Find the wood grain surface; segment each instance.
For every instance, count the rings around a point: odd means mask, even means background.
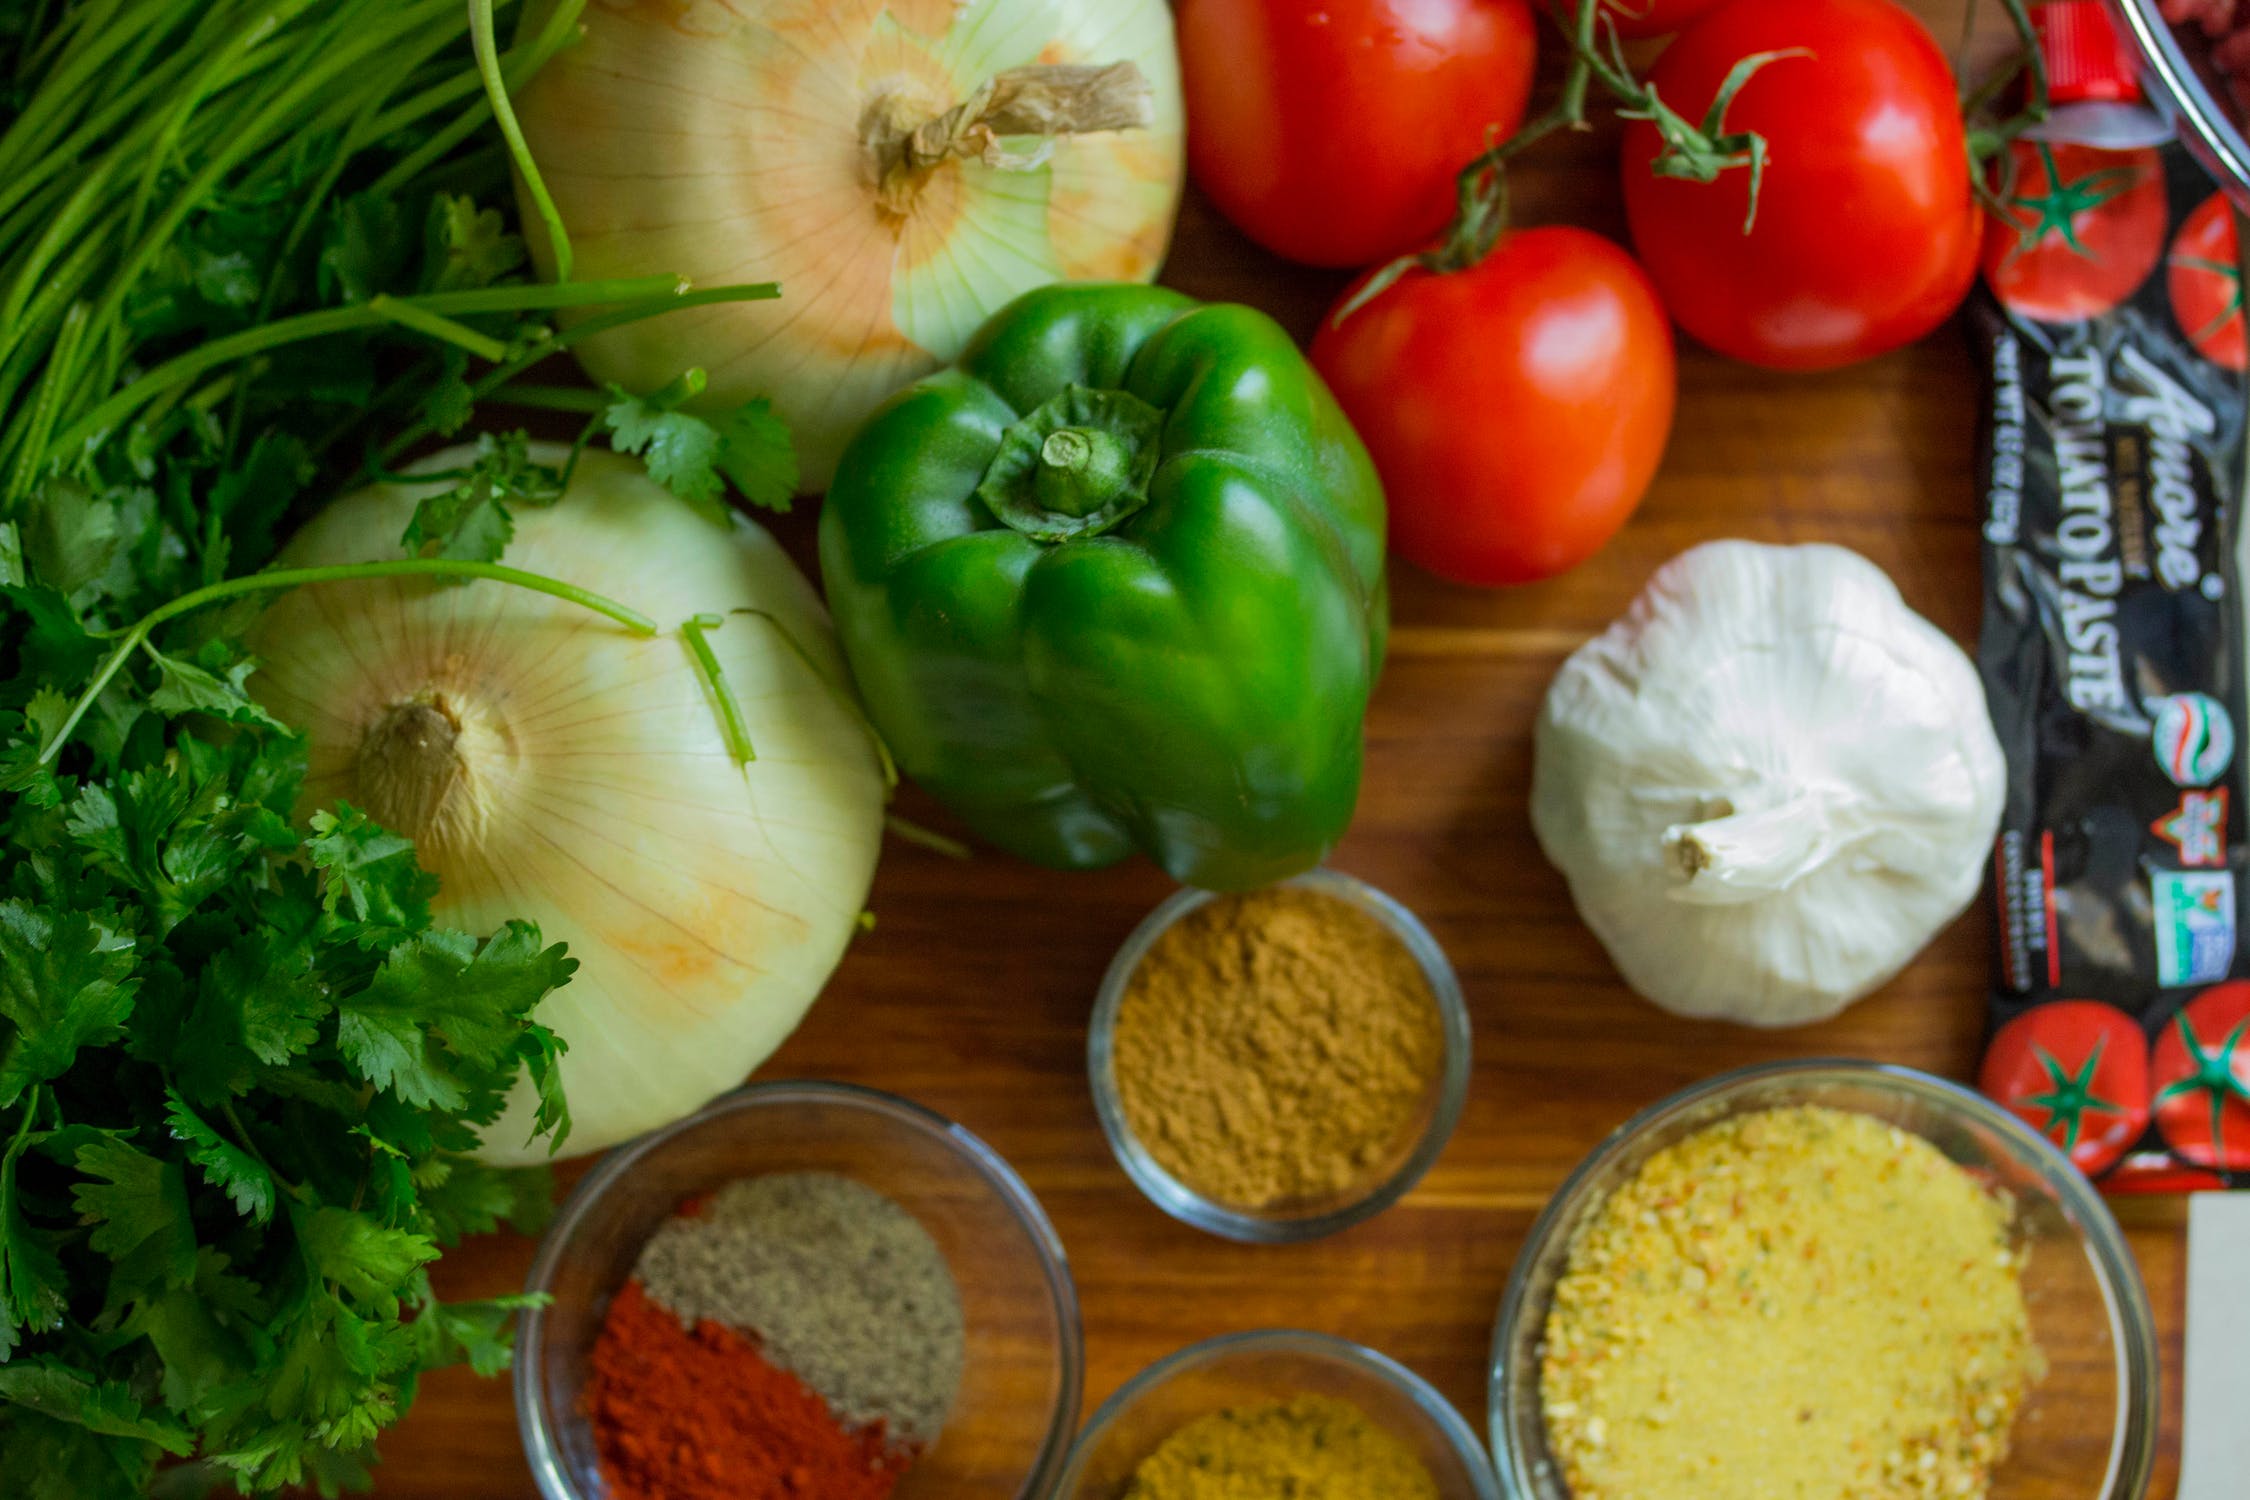
[[[1085,1015],[1111,952],[1169,886],[1145,863],[1066,879],[986,853],[965,865],[892,841],[871,898],[879,925],[853,948],[808,1023],[759,1076],[843,1078],[900,1092],[961,1121],[1011,1161],[1042,1200],[1067,1247],[1084,1308],[1087,1412],[1144,1365],[1187,1343],[1226,1331],[1284,1324],[1328,1330],[1375,1346],[1429,1377],[1483,1431],[1490,1325],[1514,1257],[1541,1205],[1583,1155],[1633,1111],[1702,1076],[1761,1059],[1839,1054],[1902,1062],[1959,1078],[1973,1071],[1982,1031],[1991,922],[1979,904],[1887,989],[1828,1024],[1771,1034],[1666,1017],[1624,988],[1535,845],[1526,815],[1531,729],[1542,693],[1564,655],[1620,612],[1656,566],[1691,544],[1722,537],[1842,543],[1887,568],[1913,606],[1969,644],[1980,606],[1973,470],[1977,375],[1959,331],[1948,328],[1916,348],[1831,376],[1770,375],[1683,347],[1679,417],[1663,474],[1630,527],[1589,565],[1551,584],[1498,594],[1454,588],[1397,564],[1392,658],[1369,718],[1366,784],[1354,829],[1332,862],[1398,897],[1425,920],[1457,965],[1477,1027],[1473,1094],[1453,1143],[1415,1193],[1376,1221],[1310,1247],[1233,1246],[1174,1223],[1140,1197],[1109,1156],[1084,1084]],[[393,1500],[510,1500],[535,1494],[519,1448],[508,1385],[448,1371],[426,1381],[412,1415],[384,1440],[376,1492]],[[1250,245],[1191,192],[1166,281],[1199,296],[1261,305],[1306,337],[1342,278],[1285,265]],[[1575,222],[1622,239],[1611,129],[1548,141],[1516,174],[1522,220]],[[2165,1429],[2154,1497],[2176,1490],[2184,1241],[2182,1204],[2158,1200],[2120,1204],[2163,1331]],[[445,1295],[486,1295],[518,1288],[533,1251],[528,1240],[493,1236],[447,1254],[436,1276]],[[1944,37],[1960,22],[1958,4],[1919,0]],[[809,556],[807,516],[780,526],[798,556]],[[909,793],[902,810],[942,828],[945,815]]]

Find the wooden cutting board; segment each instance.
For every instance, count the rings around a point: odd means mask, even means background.
[[[1585,1153],[1633,1111],[1694,1080],[1746,1062],[1850,1054],[1969,1077],[1981,1039],[1991,922],[1979,905],[1891,986],[1828,1024],[1773,1034],[1668,1018],[1623,987],[1535,845],[1526,815],[1531,729],[1541,695],[1562,657],[1618,614],[1658,564],[1697,542],[1726,537],[1845,544],[1887,568],[1911,604],[1968,645],[1981,608],[1973,471],[1977,375],[1962,337],[1948,329],[1915,348],[1829,376],[1770,375],[1683,348],[1679,417],[1664,472],[1631,527],[1587,566],[1548,585],[1498,594],[1457,589],[1398,564],[1391,658],[1368,724],[1368,768],[1357,824],[1332,863],[1393,894],[1421,915],[1456,963],[1477,1025],[1474,1090],[1453,1144],[1415,1193],[1374,1222],[1310,1247],[1236,1247],[1176,1224],[1141,1199],[1110,1158],[1084,1085],[1085,1015],[1111,952],[1169,886],[1144,864],[1064,879],[987,854],[965,865],[893,841],[871,897],[878,927],[856,944],[806,1025],[759,1076],[841,1078],[904,1093],[962,1122],[1007,1156],[1042,1200],[1068,1249],[1084,1309],[1088,1411],[1144,1365],[1187,1343],[1226,1331],[1286,1324],[1338,1332],[1399,1358],[1435,1382],[1482,1432],[1490,1325],[1514,1256],[1544,1201]],[[392,1500],[516,1500],[536,1494],[519,1450],[508,1384],[447,1371],[425,1381],[412,1415],[384,1440],[376,1493]],[[1166,281],[1198,296],[1258,304],[1306,339],[1343,278],[1284,265],[1247,242],[1191,192]],[[1516,174],[1522,222],[1569,221],[1624,239],[1611,130],[1546,142]],[[2164,1437],[2153,1497],[2176,1490],[2185,1209],[2162,1199],[2120,1205],[2164,1335]],[[464,1298],[518,1289],[532,1243],[501,1235],[461,1246],[437,1268],[439,1291]],[[1917,0],[1943,37],[1958,33],[1959,4]],[[809,515],[778,527],[800,558],[809,557]],[[943,812],[909,794],[901,810],[943,828]]]

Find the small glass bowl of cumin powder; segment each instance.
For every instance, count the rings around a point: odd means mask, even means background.
[[[1278,1329],[1224,1335],[1181,1349],[1143,1370],[1108,1399],[1085,1424],[1051,1500],[1173,1500],[1220,1495],[1259,1500],[1285,1495],[1305,1500],[1499,1500],[1500,1492],[1474,1431],[1445,1397],[1415,1372],[1379,1353],[1329,1334]]]
[[[1107,971],[1090,1023],[1088,1067],[1097,1112],[1119,1163],[1148,1199],[1178,1220],[1219,1236],[1250,1243],[1295,1243],[1330,1235],[1379,1214],[1409,1191],[1443,1151],[1467,1096],[1471,1058],[1470,1022],[1457,977],[1432,935],[1406,908],[1358,879],[1322,868],[1260,891],[1233,896],[1182,890],[1154,910],[1127,939]]]
[[[2153,1466],[2159,1424],[2158,1359],[2147,1293],[2128,1245],[2098,1193],[2051,1144],[1978,1094],[1912,1068],[1816,1059],[1752,1066],[1702,1082],[1652,1107],[1609,1136],[1553,1197],[1518,1257],[1494,1335],[1489,1415],[1494,1457],[1508,1500],[1714,1500],[1783,1493],[1809,1500],[2141,1500]]]

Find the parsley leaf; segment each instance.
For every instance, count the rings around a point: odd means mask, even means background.
[[[659,404],[660,398],[636,397],[612,387],[613,402],[603,413],[616,450],[641,456],[651,477],[708,515],[723,519],[722,482],[718,466],[723,440],[718,430],[700,417]]]
[[[168,1453],[185,1456],[193,1446],[184,1424],[175,1418],[147,1410],[122,1382],[98,1382],[50,1360],[21,1360],[0,1368],[0,1400],[103,1434],[153,1443]]]
[[[705,379],[701,370],[693,370],[652,396],[636,396],[613,384],[606,388],[611,399],[601,415],[616,450],[641,456],[651,476],[682,499],[716,520],[725,521],[724,482],[730,481],[750,504],[787,512],[798,482],[798,466],[787,429],[763,398],[709,419],[682,408],[703,392]]]
[[[393,948],[368,989],[339,1003],[336,1045],[358,1075],[412,1105],[458,1111],[468,1108],[475,1097],[456,1060],[479,1070],[494,1070],[516,1055],[530,1011],[548,991],[566,982],[576,965],[560,945],[542,948],[538,928],[512,920],[480,948],[460,934],[440,931],[423,933]]]
[[[491,285],[523,266],[526,256],[521,238],[506,229],[506,222],[498,211],[480,207],[468,196],[440,194],[432,200],[426,226],[424,288],[435,291],[463,290]]]
[[[251,1153],[225,1139],[199,1117],[176,1091],[166,1090],[166,1118],[174,1138],[184,1143],[188,1160],[200,1167],[206,1180],[225,1191],[238,1210],[255,1223],[263,1224],[270,1218],[274,1207],[275,1185],[270,1169]]]
[[[22,524],[22,547],[31,571],[67,596],[74,596],[104,575],[120,545],[121,524],[115,505],[92,495],[85,485],[66,479],[54,479],[39,487]]]
[[[0,1163],[0,1362],[14,1350],[24,1332],[42,1332],[59,1323],[67,1307],[67,1281],[51,1235],[30,1226],[20,1209],[18,1198],[18,1169],[28,1132],[18,1136]]]
[[[436,1243],[427,1236],[376,1224],[363,1214],[325,1206],[305,1216],[298,1225],[298,1240],[320,1274],[360,1301],[393,1303],[393,1312],[400,1290],[420,1267],[438,1258]]]
[[[212,487],[209,505],[227,555],[206,559],[211,577],[216,578],[221,562],[240,569],[264,566],[275,549],[275,533],[279,521],[315,477],[316,468],[304,441],[292,434],[268,431],[255,438],[239,465],[217,478]]]
[[[0,900],[0,1014],[10,1023],[0,1041],[0,1109],[15,1103],[29,1087],[59,1077],[73,1065],[81,1049],[119,1039],[133,1007],[135,958],[131,939],[100,926],[84,911],[45,912],[18,900]]]
[[[421,498],[400,541],[408,554],[478,561],[498,560],[515,532],[509,504],[549,506],[562,496],[563,474],[531,457],[528,436],[520,431],[504,435],[480,434],[472,463],[464,469],[415,478],[452,479],[452,486]]]
[[[723,440],[717,462],[743,498],[752,505],[782,513],[789,512],[801,477],[790,433],[767,399],[760,397],[715,420]]]
[[[262,1404],[269,1417],[293,1421],[311,1429],[345,1428],[342,1447],[361,1448],[392,1412],[396,1392],[381,1380],[374,1340],[367,1321],[345,1307],[342,1301],[327,1291],[315,1291],[304,1312],[289,1325],[278,1364],[266,1385]],[[286,1446],[273,1456],[286,1460],[292,1456]]]
[[[88,1246],[116,1263],[108,1300],[96,1327],[108,1323],[116,1308],[146,1289],[189,1284],[194,1276],[196,1248],[181,1163],[149,1156],[116,1136],[99,1135],[76,1151],[75,1162],[81,1177],[71,1199],[82,1220],[96,1225]]]
[[[455,347],[443,352],[441,372],[431,382],[420,408],[422,416],[436,435],[450,437],[466,425],[473,415],[475,395],[466,377],[468,355]],[[415,550],[414,544],[409,541],[409,551]]]
[[[147,698],[150,708],[169,717],[201,711],[234,722],[258,723],[275,728],[286,728],[250,697],[245,684],[258,665],[255,659],[247,656],[234,657],[223,642],[207,642],[194,660],[152,652],[161,680]]]
[[[400,935],[427,927],[430,901],[437,884],[415,861],[411,841],[380,828],[359,810],[341,801],[334,811],[324,810],[313,813],[311,824],[315,837],[307,843],[313,862],[325,875],[321,896],[325,910],[333,916],[346,908],[358,929],[354,938],[363,944],[386,946]]]
[[[476,1374],[489,1377],[508,1369],[512,1361],[512,1350],[507,1336],[516,1312],[540,1303],[538,1296],[516,1295],[476,1302],[433,1305],[408,1326],[424,1347],[424,1357],[432,1364],[467,1363]]]
[[[317,259],[323,289],[343,303],[365,302],[378,293],[398,286],[409,249],[400,205],[395,198],[365,193],[344,198],[332,208],[327,237]]]

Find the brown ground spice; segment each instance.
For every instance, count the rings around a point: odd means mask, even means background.
[[[1191,1421],[1168,1438],[1138,1467],[1122,1500],[1438,1500],[1438,1488],[1429,1470],[1406,1442],[1380,1427],[1356,1407],[1335,1397],[1310,1395],[1222,1410]]]
[[[1549,1437],[1576,1500],[1983,1500],[2025,1391],[2040,1370],[2021,1284],[2025,1253],[2009,1240],[2010,1208],[1925,1140],[1865,1114],[1808,1106],[1764,1111],[1721,1122],[1655,1154],[1596,1214],[1573,1249],[1546,1325],[1540,1389]]]
[[[1426,979],[1414,956],[1376,918],[1346,900],[1299,887],[1280,887],[1209,901],[1167,930],[1140,962],[1121,1001],[1114,1034],[1114,1063],[1121,1103],[1135,1133],[1164,1169],[1201,1194],[1229,1205],[1252,1209],[1339,1196],[1384,1165],[1421,1118],[1443,1058],[1442,1022]]]

